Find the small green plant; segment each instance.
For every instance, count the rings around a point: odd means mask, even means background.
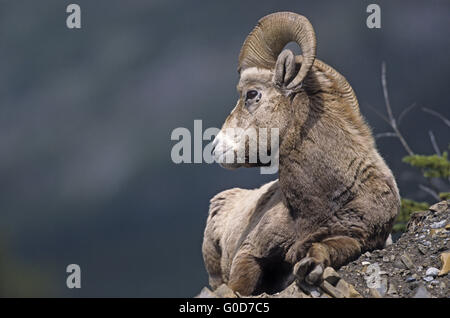
[[[450,200],[450,192],[441,192],[439,195],[441,200]]]
[[[442,155],[435,154],[433,155],[413,155],[407,156],[403,158],[403,162],[407,163],[414,167],[421,168],[423,172],[424,177],[429,178],[450,178],[450,162],[448,159],[448,153],[444,151]]]
[[[436,154],[432,155],[410,155],[403,158],[403,162],[407,163],[413,167],[420,168],[425,178],[429,179],[434,178],[441,178],[446,179],[450,177],[450,162],[446,151],[441,155]],[[395,232],[404,232],[408,221],[412,213],[419,211],[427,210],[430,205],[426,202],[419,202],[409,199],[403,198],[401,201],[401,209],[394,225],[393,230]],[[450,199],[450,192],[442,192],[437,195],[442,200]]]
[[[423,176],[427,179],[430,184],[432,184],[432,178],[440,178],[446,180],[450,180],[450,162],[448,159],[448,152],[443,152],[442,154],[426,155],[410,155],[403,158],[403,162],[407,163],[413,167],[421,169]],[[450,192],[443,192],[435,191],[435,199],[445,200],[450,198]]]

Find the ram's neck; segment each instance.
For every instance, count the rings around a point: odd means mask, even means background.
[[[320,180],[315,179],[316,173],[310,170],[315,169],[315,164],[312,157],[305,156],[302,151],[311,148],[313,142],[309,140],[307,135],[302,136],[302,133],[298,126],[294,126],[289,132],[291,138],[282,143],[280,150],[279,177],[279,181],[286,205],[288,206],[295,217],[303,216],[316,215],[310,211],[316,211],[323,210],[323,206],[327,201],[322,198],[322,191],[319,185]],[[316,155],[320,155],[320,149]]]
[[[291,210],[294,216],[310,220],[312,224],[319,224],[323,219],[327,219],[338,208],[340,203],[332,199],[337,193],[346,188],[351,172],[347,171],[344,165],[352,160],[351,143],[346,132],[335,127],[330,127],[331,120],[325,110],[314,104],[303,112],[299,110],[293,118],[288,131],[280,146],[280,153],[279,180],[286,204]]]

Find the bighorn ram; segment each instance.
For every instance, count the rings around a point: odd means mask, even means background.
[[[366,251],[382,247],[389,234],[400,205],[399,194],[394,177],[377,150],[369,128],[360,114],[356,96],[346,79],[331,67],[316,59],[316,39],[312,26],[305,17],[289,12],[280,12],[263,17],[246,39],[240,52],[238,69],[240,76],[238,87],[240,98],[215,139],[214,155],[220,157],[223,152],[238,152],[237,147],[245,147],[245,158],[249,157],[248,143],[238,142],[239,136],[226,134],[227,128],[279,128],[279,179],[252,190],[235,188],[218,193],[211,201],[202,249],[210,283],[213,289],[224,282],[243,295],[257,294],[263,292],[273,293],[281,290],[294,279],[294,266],[296,278],[311,283],[317,283],[325,266],[339,267]],[[285,45],[294,40],[301,48],[303,56],[296,56],[289,50],[282,51]],[[258,166],[258,164],[232,162],[221,164],[227,168]]]

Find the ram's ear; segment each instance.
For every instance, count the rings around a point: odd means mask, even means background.
[[[286,88],[289,84],[295,77],[298,70],[296,66],[295,60],[295,56],[291,50],[286,49],[281,52],[278,57],[276,63],[274,72],[273,79],[275,85],[281,88]]]

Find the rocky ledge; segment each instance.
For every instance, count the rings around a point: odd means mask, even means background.
[[[321,284],[317,286],[312,286],[299,282],[295,282],[279,293],[271,295],[263,294],[252,297],[263,298],[377,298],[383,297],[396,298],[402,297],[429,298],[450,298],[450,200],[440,202],[430,207],[428,211],[417,212],[412,215],[407,227],[407,231],[394,243],[383,249],[365,253],[356,260],[342,267],[336,271],[330,267],[324,270]],[[197,297],[202,298],[236,298],[242,296],[232,291],[227,285],[222,285],[213,292],[205,286]]]

